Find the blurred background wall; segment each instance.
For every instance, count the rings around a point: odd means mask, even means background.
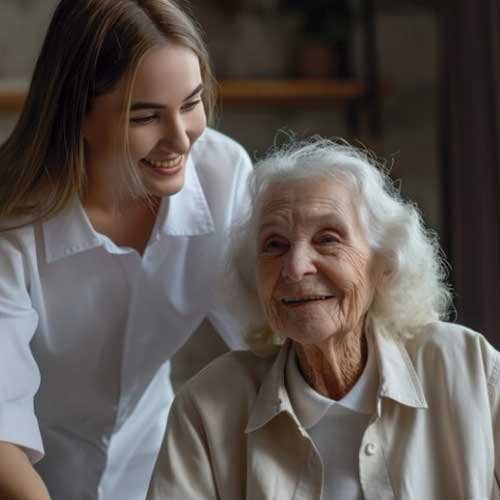
[[[454,256],[460,256],[457,300],[459,319],[475,328],[484,330],[500,346],[500,338],[487,311],[476,311],[483,300],[482,293],[488,294],[487,309],[494,312],[500,304],[498,263],[488,267],[469,295],[473,310],[461,316],[462,298],[470,280],[461,268],[477,270],[478,262],[471,262],[462,250],[464,238],[455,236],[463,233],[463,215],[456,209],[465,193],[463,186],[476,181],[462,178],[462,189],[449,190],[456,158],[450,152],[463,157],[456,147],[462,130],[451,139],[449,123],[467,119],[462,115],[451,116],[450,109],[456,109],[456,100],[467,100],[467,80],[452,100],[450,91],[454,75],[459,78],[461,56],[456,47],[458,38],[463,36],[463,23],[472,16],[465,8],[460,11],[459,4],[475,4],[462,0],[448,4],[413,0],[193,0],[192,10],[204,29],[223,96],[216,127],[241,142],[255,159],[284,135],[276,135],[276,130],[292,131],[299,137],[317,134],[334,137],[345,137],[356,144],[364,144],[386,159],[392,175],[400,183],[403,193],[417,203],[427,224],[442,236],[446,250]],[[12,89],[28,79],[56,0],[0,0],[0,89]],[[203,325],[194,337],[182,350],[174,362],[174,376],[179,383],[225,348],[208,325]],[[324,89],[300,98],[280,99],[280,86],[291,80],[309,83],[320,81],[340,84],[340,93],[346,92],[348,82],[363,85],[360,95],[335,98]],[[278,98],[265,100],[257,95],[259,87],[244,91],[256,94],[247,101],[228,92],[233,81],[261,83],[271,81],[278,86]],[[499,219],[498,205],[493,201],[485,209],[489,214],[489,221],[484,228],[484,246],[489,248],[489,259],[498,259],[498,240],[491,229]],[[4,105],[0,110],[0,140],[6,137],[16,120],[18,109]],[[498,159],[487,157],[491,199],[498,189]],[[474,37],[488,19],[484,13],[465,35]],[[474,202],[480,201],[482,189],[479,185]],[[468,229],[473,241],[477,225]],[[475,218],[472,214],[467,220],[474,225]],[[474,255],[479,259],[483,253],[479,249]],[[490,279],[489,286],[484,286],[483,279]],[[484,43],[497,43],[489,37]],[[464,41],[464,50],[470,46]]]

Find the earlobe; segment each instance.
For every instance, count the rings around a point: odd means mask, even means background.
[[[379,277],[379,280],[378,287],[382,288],[383,287],[385,288],[392,278],[393,276],[393,269],[388,266],[386,266],[383,270]]]
[[[391,262],[379,255],[377,258],[376,267],[377,265],[376,280],[377,283],[376,286],[377,289],[385,287],[393,277],[394,271],[393,266],[392,268]]]
[[[393,270],[388,268],[387,270],[386,268],[382,274],[382,279],[385,284],[387,282],[392,278],[393,274]]]

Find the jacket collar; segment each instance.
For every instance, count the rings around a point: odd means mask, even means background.
[[[253,409],[250,414],[249,420],[246,428],[245,433],[253,432],[263,426],[269,421],[281,412],[288,412],[298,423],[298,419],[295,415],[285,384],[285,369],[288,357],[291,347],[291,341],[287,339],[279,351],[277,356],[262,384],[257,396]]]
[[[380,412],[380,398],[389,398],[402,405],[415,408],[427,408],[427,404],[420,381],[403,342],[374,332],[373,339],[374,352],[380,376],[380,381],[378,391],[378,407]],[[249,418],[245,432],[249,433],[257,430],[262,427],[281,412],[287,412],[299,424],[291,403],[285,383],[285,369],[292,342],[288,339],[280,349],[260,389]]]
[[[214,222],[194,164],[190,155],[187,160],[185,185],[179,193],[163,199],[158,215],[157,222],[153,230],[152,237],[159,236],[192,236],[212,233],[215,229]],[[104,247],[111,253],[125,253],[125,251],[116,246],[108,238],[94,230],[78,198],[75,198],[64,210],[42,223],[46,259],[48,263],[100,246]]]
[[[402,340],[392,338],[386,335],[378,334],[375,332],[374,336],[377,359],[380,376],[379,398],[387,398],[406,406],[423,409],[428,407],[421,383],[405,346]]]

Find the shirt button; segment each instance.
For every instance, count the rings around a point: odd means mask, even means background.
[[[375,443],[368,443],[365,447],[365,451],[366,455],[371,456],[375,455],[377,448],[377,447]]]

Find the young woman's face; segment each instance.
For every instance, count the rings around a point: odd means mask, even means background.
[[[143,59],[138,67],[131,98],[129,132],[128,136],[131,158],[149,195],[161,197],[175,194],[183,187],[187,157],[193,144],[202,133],[206,125],[206,115],[201,97],[203,86],[198,58],[191,49],[178,45],[170,44],[152,50]],[[125,81],[121,81],[113,91],[95,99],[84,123],[83,131],[87,146],[87,162],[90,193],[93,189],[105,196],[130,196],[122,185],[124,164],[120,127],[126,90]]]

